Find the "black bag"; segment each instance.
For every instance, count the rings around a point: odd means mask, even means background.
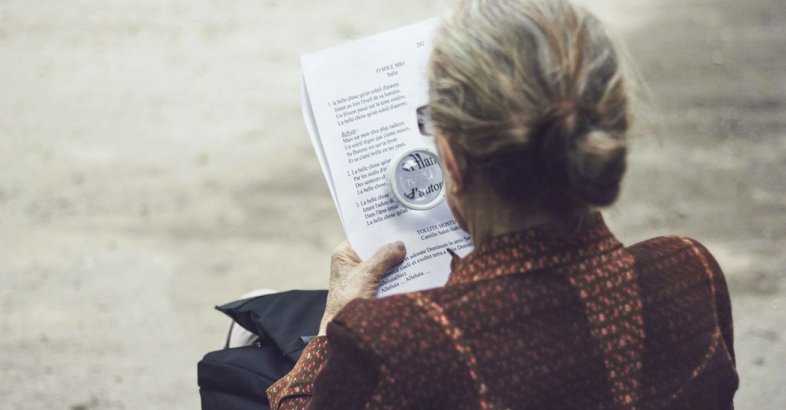
[[[254,345],[209,352],[198,364],[198,382],[203,410],[257,410],[270,408],[265,391],[272,384],[290,371],[310,339],[318,333],[319,324],[324,312],[327,290],[313,291],[291,291],[260,296],[233,302],[215,308],[230,317],[241,326],[258,336],[259,340]]]

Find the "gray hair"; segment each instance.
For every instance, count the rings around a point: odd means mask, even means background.
[[[626,75],[617,48],[601,23],[587,11],[564,0],[460,0],[444,19],[436,37],[429,67],[430,113],[434,128],[463,156],[472,175],[477,175],[496,189],[502,198],[535,200],[545,210],[562,213],[611,204],[616,200],[625,169],[626,141],[629,119]]]

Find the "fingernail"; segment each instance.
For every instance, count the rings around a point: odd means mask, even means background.
[[[399,250],[404,251],[405,249],[405,244],[402,242],[404,241],[397,241],[393,243],[393,247],[394,246]]]

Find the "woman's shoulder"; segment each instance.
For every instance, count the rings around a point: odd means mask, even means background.
[[[704,386],[709,392],[721,378],[728,384],[728,391],[733,393],[736,388],[738,378],[734,369],[733,323],[730,297],[725,277],[715,258],[706,247],[694,239],[676,236],[654,238],[625,248],[634,258],[642,304],[643,319],[648,349],[645,353],[645,362],[650,363],[648,372],[652,381],[674,379],[678,374],[694,386]]]
[[[723,276],[722,271],[713,255],[703,244],[692,238],[681,236],[661,236],[637,243],[626,248],[627,252],[635,258],[637,269],[643,273],[663,271],[683,271],[687,273],[706,274],[714,279],[718,276]],[[693,269],[681,269],[681,267],[688,267]]]
[[[455,299],[445,294],[461,294],[461,289],[449,287],[395,295],[377,299],[355,299],[337,314],[332,323],[335,336],[351,339],[353,343],[365,344],[378,355],[397,354],[417,345],[421,351],[444,348],[444,343],[451,343],[446,337],[444,328],[438,317],[440,309],[448,309],[451,305],[450,300]]]
[[[334,318],[334,322],[352,329],[362,334],[370,333],[377,334],[400,331],[404,328],[411,326],[421,313],[416,304],[411,294],[399,294],[381,298],[371,299],[356,299],[352,301]]]
[[[401,321],[405,321],[410,315],[415,314],[416,310],[410,297],[406,294],[401,294],[381,298],[369,299],[355,299],[345,306],[333,320],[337,322],[354,327],[371,327],[369,328],[381,327],[383,322],[392,322],[394,325]]]
[[[711,311],[710,317],[714,317],[720,321],[722,326],[731,326],[731,308],[728,287],[722,270],[712,253],[703,245],[695,239],[678,236],[663,236],[640,242],[625,249],[633,256],[642,298],[646,308],[649,303],[658,312],[662,313],[668,310],[664,306],[682,307],[698,314],[704,311]]]

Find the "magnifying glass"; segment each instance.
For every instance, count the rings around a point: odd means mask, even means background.
[[[426,210],[437,206],[444,198],[444,179],[441,164],[435,152],[425,148],[414,148],[401,153],[391,162],[388,169],[387,180],[393,194],[400,204],[407,208],[415,210]]]

